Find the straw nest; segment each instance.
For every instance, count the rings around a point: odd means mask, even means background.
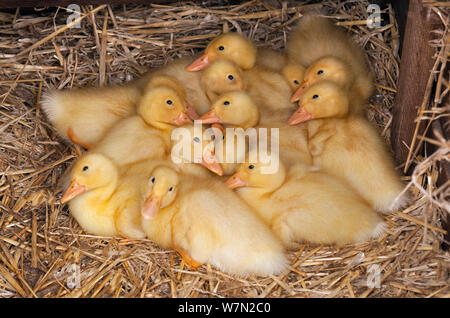
[[[392,8],[382,8],[383,27],[374,29],[367,28],[368,0],[355,1],[324,1],[314,5],[309,2],[284,3],[252,1],[237,5],[225,5],[213,2],[198,4],[148,5],[83,7],[78,27],[72,28],[66,23],[70,13],[63,8],[18,10],[14,13],[0,12],[0,287],[0,297],[336,297],[445,297],[450,295],[449,282],[450,256],[439,248],[444,236],[441,220],[448,212],[448,184],[437,188],[438,162],[449,159],[449,142],[441,137],[433,139],[417,136],[415,143],[425,142],[439,146],[434,154],[420,152],[412,158],[416,166],[412,177],[405,177],[405,183],[414,194],[414,200],[410,206],[387,217],[388,233],[378,240],[362,244],[340,247],[304,244],[298,250],[289,252],[290,265],[289,272],[277,277],[234,278],[205,264],[195,271],[184,265],[174,251],[161,249],[149,241],[122,242],[118,239],[86,235],[59,200],[62,190],[57,181],[81,152],[76,146],[63,143],[43,115],[38,102],[44,89],[121,83],[137,77],[150,67],[156,67],[184,55],[189,55],[203,48],[212,38],[227,30],[242,32],[261,46],[284,49],[288,32],[302,14],[314,9],[347,28],[366,52],[377,79],[377,92],[371,101],[369,117],[380,129],[380,134],[389,142],[392,104],[396,93],[396,82],[399,70],[399,41],[397,27]],[[449,78],[445,70],[448,57],[448,28],[449,10],[448,3],[434,1],[429,3],[442,22],[441,29],[436,31],[439,39],[430,44],[436,47],[436,63],[431,78],[433,90],[419,113],[418,120],[443,117],[450,104],[443,105],[449,89]]]

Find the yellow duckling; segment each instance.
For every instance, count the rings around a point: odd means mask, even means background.
[[[170,137],[172,130],[176,127],[192,122],[185,111],[185,102],[181,96],[175,91],[169,87],[163,86],[157,86],[147,92],[142,98],[138,108],[138,115],[129,117],[122,120],[112,127],[100,141],[92,150],[105,155],[112,159],[116,164],[121,166],[146,159],[163,159],[169,154],[170,148]]]
[[[302,96],[299,103],[300,107],[291,117],[288,122],[292,125],[308,121],[309,148],[313,157],[314,165],[319,166],[328,173],[347,181],[364,199],[368,201],[375,210],[382,212],[393,211],[407,203],[407,196],[398,197],[402,192],[404,187],[396,171],[391,157],[377,132],[368,121],[360,116],[348,115],[349,104],[353,102],[359,102],[358,99],[351,100],[346,92],[333,82],[321,81],[311,86]]]
[[[304,81],[301,86],[292,97],[291,102],[297,101],[304,90],[314,83],[320,80],[328,80],[333,81],[341,86],[345,89],[350,89],[357,93],[362,100],[367,100],[373,92],[374,89],[372,72],[368,69],[363,50],[352,40],[350,36],[345,30],[334,25],[330,20],[316,16],[311,15],[307,15],[301,18],[299,25],[292,32],[287,44],[287,49],[289,58],[307,67],[304,77]]]
[[[71,171],[71,181],[61,200],[62,203],[69,202],[70,213],[85,231],[94,235],[111,236],[115,236],[118,234],[115,223],[116,213],[119,201],[114,198],[114,193],[119,182],[119,171],[112,161],[103,155],[95,153],[88,153],[79,159],[75,164]]]
[[[55,90],[51,90],[43,94],[41,105],[44,112],[60,136],[86,148],[90,148],[97,143],[106,131],[122,118],[132,115],[141,97],[141,93],[139,89],[132,85],[115,85],[110,87]]]
[[[292,92],[296,92],[300,87],[303,82],[304,78],[305,71],[305,67],[298,63],[291,61],[287,63],[286,63],[281,70],[282,75],[284,76],[288,83],[292,91]]]
[[[291,163],[301,161],[308,163],[312,163],[312,158],[309,151],[308,144],[307,129],[304,125],[297,127],[291,127],[284,122],[262,123],[258,125],[260,118],[259,109],[256,105],[251,97],[245,92],[236,91],[223,94],[216,101],[209,112],[203,115],[200,119],[203,123],[214,124],[225,124],[225,126],[234,128],[239,127],[245,129],[252,127],[258,128],[259,133],[261,128],[267,130],[267,136],[258,134],[258,138],[264,141],[269,147],[273,144],[271,143],[272,137],[271,133],[275,128],[278,132],[278,138],[274,137],[280,150],[281,155],[286,162]],[[233,137],[228,134],[227,141],[222,145],[217,146],[221,149],[230,145]],[[236,161],[234,164],[228,163],[228,172],[236,167]],[[238,157],[240,162],[244,158]],[[228,149],[225,153],[232,150]],[[221,167],[224,168],[223,162]],[[238,143],[234,143],[235,147]],[[251,149],[253,147],[246,147]]]
[[[236,173],[226,183],[229,188],[236,189],[239,196],[258,212],[261,217],[279,237],[286,246],[293,247],[298,241],[308,241],[313,243],[342,244],[362,242],[374,237],[380,236],[384,231],[385,226],[381,218],[350,188],[338,180],[310,166],[300,163],[287,169],[281,161],[276,171],[267,171],[268,165],[260,162],[250,163],[247,156],[247,162],[241,165]]]
[[[163,248],[172,248],[178,251],[187,263],[196,267],[205,263],[209,263],[223,271],[240,276],[277,274],[285,269],[287,263],[281,244],[245,203],[241,200],[219,180],[212,178],[205,179],[187,175],[181,175],[175,170],[166,165],[162,165],[155,168],[149,179],[142,211],[142,226],[148,238],[154,241]]]
[[[206,93],[210,102],[212,103],[222,94],[230,91],[243,90],[245,89],[245,83],[242,71],[236,64],[229,60],[220,59],[213,62],[203,70],[201,78],[202,86],[203,89]]]
[[[198,58],[186,67],[186,71],[193,72],[198,71],[203,69],[209,65],[212,62],[219,59],[225,59],[230,60],[237,64],[241,69],[246,70],[251,68],[256,64],[257,49],[253,43],[243,35],[232,32],[228,32],[217,37],[208,44],[203,55]]]
[[[256,126],[259,121],[259,112],[258,108],[251,97],[246,92],[240,91],[233,91],[221,95],[211,107],[210,111],[203,115],[200,119],[203,123],[209,124],[218,123],[223,123],[232,127],[240,127],[244,129]]]

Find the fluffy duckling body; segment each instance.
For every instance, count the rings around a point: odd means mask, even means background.
[[[141,93],[139,89],[132,85],[115,85],[110,87],[73,89],[69,90],[52,90],[44,94],[41,102],[42,108],[60,136],[81,145],[86,148],[90,148],[98,142],[106,131],[122,118],[132,115],[135,111],[137,105],[141,97]]]
[[[313,157],[314,165],[321,167],[325,171],[348,182],[364,199],[368,201],[375,210],[382,212],[392,211],[404,205],[407,200],[406,196],[398,197],[402,192],[404,187],[396,171],[391,157],[377,132],[368,121],[360,116],[347,116],[350,100],[345,92],[337,85],[331,82],[323,81],[313,85],[302,95],[299,108],[288,121],[292,125],[303,122],[308,123],[309,148]]]
[[[272,71],[281,72],[288,62],[288,58],[286,53],[276,50],[270,48],[258,47],[257,51],[256,64],[262,67]]]
[[[311,15],[307,15],[302,18],[297,26],[292,32],[288,41],[287,48],[289,58],[307,67],[304,76],[304,81],[299,89],[293,97],[292,101],[298,100],[304,90],[310,85],[320,80],[328,80],[333,81],[346,89],[350,89],[358,93],[361,99],[367,100],[373,92],[374,88],[373,83],[373,73],[368,69],[363,50],[354,42],[345,30],[334,25],[330,20],[316,16]]]
[[[215,179],[199,179],[194,176],[181,175],[169,167],[165,166],[158,166],[152,173],[143,210],[142,226],[148,238],[165,248],[172,248],[180,252],[184,259],[197,264],[210,263],[221,270],[235,275],[246,276],[253,274],[260,275],[268,275],[280,273],[286,266],[286,259],[283,253],[283,247],[270,231],[249,208],[249,207],[221,182]]]
[[[263,171],[265,165],[260,163],[247,163],[241,165],[237,172],[226,183],[231,188],[236,188],[239,195],[260,214],[262,218],[288,247],[294,246],[297,241],[308,241],[313,243],[340,244],[362,242],[382,234],[385,226],[381,218],[357,195],[351,189],[337,179],[315,169],[310,166],[300,163],[287,169],[281,161],[276,173],[268,173]]]
[[[138,110],[139,115],[129,117],[119,122],[111,128],[96,146],[92,150],[103,154],[111,158],[116,164],[121,166],[146,159],[163,159],[169,154],[170,148],[170,136],[173,129],[177,126],[181,126],[187,123],[192,122],[186,113],[183,98],[175,91],[169,87],[163,86],[158,86],[148,91],[142,98]]]

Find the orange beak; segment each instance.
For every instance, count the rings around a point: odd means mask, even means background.
[[[88,189],[84,186],[79,184],[74,180],[72,180],[68,188],[61,199],[61,201],[63,204],[80,195],[86,192],[87,190]]]
[[[231,189],[237,189],[235,188],[245,187],[248,185],[246,181],[242,179],[238,172],[236,173],[228,179],[225,184],[226,184],[227,187]]]
[[[208,66],[210,62],[207,54],[204,54],[186,67],[186,71],[190,72],[194,71],[198,71],[203,69],[207,66]]]
[[[295,102],[299,101],[304,92],[310,85],[309,81],[304,81],[301,85],[292,96],[290,100],[290,102],[294,103]]]
[[[200,117],[192,106],[186,101],[185,102],[185,107],[186,113],[191,120],[196,120]]]
[[[214,152],[209,151],[205,149],[202,159],[201,165],[202,165],[214,173],[220,176],[224,175],[223,174],[223,170],[216,157],[215,156]]]
[[[300,106],[297,110],[297,111],[293,113],[291,117],[289,118],[287,123],[290,125],[294,125],[311,120],[312,118],[312,114],[306,111],[305,107]]]
[[[162,198],[152,194],[145,200],[143,207],[142,208],[141,215],[142,215],[144,219],[150,219],[156,217],[160,208],[162,200]]]
[[[206,124],[210,124],[221,123],[222,121],[216,114],[214,109],[211,109],[211,110],[200,117],[200,120],[202,120],[202,123]]]
[[[183,111],[183,112],[180,113],[178,117],[173,120],[173,124],[176,126],[182,126],[187,123],[192,123],[192,121],[189,117],[187,113]]]

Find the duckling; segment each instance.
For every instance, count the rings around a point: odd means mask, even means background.
[[[299,160],[309,163],[313,162],[308,147],[307,129],[305,126],[291,127],[282,122],[269,122],[258,124],[260,117],[258,108],[251,97],[244,92],[237,91],[222,94],[213,105],[210,111],[201,117],[202,122],[211,124],[216,123],[224,124],[228,127],[239,127],[245,129],[252,127],[258,128],[260,133],[261,128],[269,131],[266,136],[259,134],[258,138],[264,141],[268,146],[272,146],[271,142],[272,138],[271,132],[275,129],[278,131],[277,145],[284,160],[288,162],[296,162]],[[233,169],[237,166],[235,164],[228,164],[228,170]],[[218,145],[219,149],[224,146]],[[254,148],[251,146],[246,149]],[[222,169],[225,164],[222,163]]]
[[[299,103],[300,107],[291,117],[288,122],[291,126],[307,121],[309,139],[308,143],[313,159],[314,165],[319,166],[325,171],[348,182],[364,199],[368,201],[375,210],[382,212],[391,212],[401,207],[409,201],[407,195],[400,196],[404,187],[395,169],[393,161],[377,132],[363,116],[348,115],[349,104],[353,102],[360,102],[357,98],[353,99],[335,83],[327,81],[321,81],[308,88],[302,96]]]
[[[162,165],[155,168],[149,179],[142,211],[142,226],[148,238],[164,248],[172,248],[178,251],[186,262],[195,267],[205,263],[209,263],[221,270],[238,276],[278,274],[286,268],[286,260],[282,245],[259,219],[252,210],[219,180],[213,178],[208,179],[182,175],[168,165]]]
[[[258,212],[261,217],[287,247],[293,247],[300,241],[308,241],[313,243],[336,244],[340,245],[365,241],[371,238],[380,236],[384,231],[385,225],[381,218],[350,188],[335,178],[322,172],[311,166],[301,163],[288,168],[281,161],[276,171],[267,172],[268,165],[260,162],[250,162],[247,156],[247,162],[242,164],[237,171],[226,183],[229,188],[236,189],[239,196]]]
[[[44,93],[41,102],[42,109],[60,136],[84,147],[88,149],[95,145],[105,132],[119,120],[135,113],[135,109],[141,97],[140,89],[132,85],[114,85],[110,87],[73,89],[67,90],[51,90]]]
[[[210,103],[206,95],[208,91],[203,90],[201,83],[202,73],[194,73],[185,71],[185,66],[192,61],[193,57],[184,57],[164,66],[151,70],[138,79],[123,85],[114,85],[106,87],[99,87],[58,90],[51,90],[43,94],[41,105],[48,118],[60,136],[84,147],[89,149],[99,142],[105,133],[120,120],[136,114],[137,107],[142,96],[152,87],[165,85],[172,88],[186,100],[186,111],[191,119],[196,119],[209,109]],[[211,75],[204,80],[212,80]],[[227,92],[227,87],[222,87]],[[232,86],[229,90],[234,90]]]
[[[246,70],[251,68],[256,64],[257,49],[255,45],[248,39],[244,36],[240,34],[232,32],[228,32],[217,37],[209,43],[205,50],[203,55],[202,55],[186,67],[186,71],[193,72],[201,70],[217,59],[225,59],[230,60],[237,64],[241,69]]]
[[[222,123],[232,127],[240,127],[244,129],[256,126],[259,121],[259,112],[258,108],[251,97],[246,92],[238,91],[232,91],[221,95],[211,107],[210,111],[203,115],[200,119],[204,123],[209,124],[218,123]]]
[[[70,213],[85,231],[95,235],[110,236],[114,236],[118,234],[115,224],[115,215],[119,202],[113,196],[119,181],[119,173],[117,168],[112,161],[102,154],[92,153],[88,153],[80,158],[75,164],[71,171],[71,181],[61,200],[62,203],[69,202]]]
[[[236,64],[229,60],[223,59],[218,59],[210,64],[210,65],[203,70],[201,77],[202,88],[206,93],[210,102],[213,103],[220,95],[229,91],[234,91],[238,90],[243,91],[245,88],[245,84],[242,71]]]
[[[287,63],[286,63],[281,70],[282,75],[284,76],[288,83],[291,88],[292,92],[296,92],[300,87],[303,82],[306,68],[300,64],[292,61],[291,61]]]
[[[367,100],[373,92],[374,88],[373,81],[373,73],[368,69],[363,50],[354,42],[346,31],[336,26],[328,19],[311,15],[305,15],[300,22],[292,32],[287,43],[287,49],[289,58],[307,67],[304,77],[304,81],[301,86],[292,97],[291,102],[299,101],[298,100],[304,90],[310,85],[320,80],[332,80],[346,89],[351,89],[359,94],[360,99]]]
[[[142,98],[138,107],[138,115],[129,117],[122,120],[112,127],[92,150],[96,152],[104,154],[111,158],[116,164],[121,166],[146,159],[160,159],[164,158],[169,154],[170,148],[170,134],[174,128],[192,122],[185,110],[185,104],[183,98],[176,93],[172,88],[165,86],[157,86],[147,92]]]
[[[217,175],[222,176],[223,174],[223,170],[215,154],[214,131],[201,125],[195,126],[197,125],[187,124],[182,127],[174,129],[171,136],[172,142],[170,158],[180,172],[184,174],[194,175],[200,177],[211,177],[211,174],[207,170]]]

